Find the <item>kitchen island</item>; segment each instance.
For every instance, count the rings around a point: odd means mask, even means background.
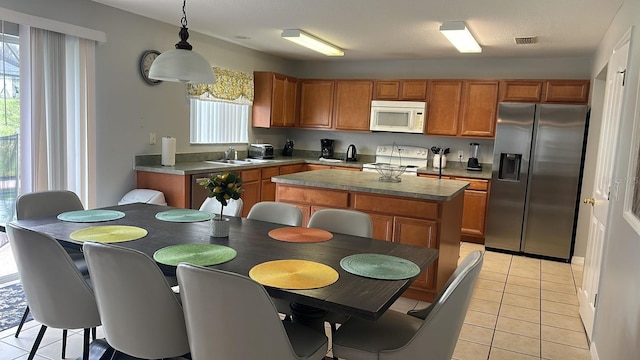
[[[358,210],[370,215],[374,224],[373,238],[422,247],[434,248],[440,250],[438,260],[419,276],[403,296],[424,301],[431,302],[444,285],[457,266],[459,253],[464,191],[469,186],[469,182],[453,180],[403,176],[400,183],[380,182],[378,173],[331,170],[310,171],[272,177],[272,181],[276,183],[276,200],[297,205],[303,212],[306,221],[313,212],[326,208],[337,208]]]

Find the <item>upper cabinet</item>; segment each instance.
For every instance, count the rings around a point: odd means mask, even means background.
[[[565,103],[566,104],[585,104],[588,102],[590,80],[503,80],[501,83],[500,101],[517,102]]]
[[[370,108],[372,97],[373,81],[367,80],[301,80],[300,128],[319,128],[358,131],[369,131]]]
[[[333,108],[335,80],[302,80],[300,83],[300,115],[299,126],[306,128],[320,128],[331,129],[333,120]]]
[[[371,102],[372,98],[373,81],[363,80],[336,80],[335,95],[334,128],[338,130],[369,131]]]
[[[254,72],[254,98],[252,120],[253,127],[293,127],[296,125],[297,79],[289,76],[271,72]]]
[[[425,101],[427,93],[427,80],[377,80],[375,82],[373,98],[375,100],[402,100]]]
[[[438,135],[472,137],[494,137],[499,84],[498,80],[431,80],[428,87],[427,118],[425,129],[425,135]]]

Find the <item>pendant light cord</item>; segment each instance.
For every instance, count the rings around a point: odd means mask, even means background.
[[[187,27],[186,9],[186,0],[183,0],[183,6],[182,8],[183,16],[181,20],[181,24],[183,27]]]

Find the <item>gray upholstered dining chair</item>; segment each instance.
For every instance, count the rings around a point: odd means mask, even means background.
[[[20,220],[55,216],[61,213],[68,211],[84,210],[84,206],[79,198],[74,192],[66,190],[51,190],[21,194],[16,201],[16,218]],[[65,249],[76,266],[83,275],[87,275],[88,272],[85,260],[81,252],[76,250]],[[15,337],[18,337],[29,313],[29,307],[27,306],[16,330]],[[66,340],[67,331],[63,330],[63,344],[62,357],[65,358]]]
[[[308,227],[313,228],[318,228],[333,232],[362,237],[372,237],[373,233],[373,225],[370,216],[366,213],[354,210],[338,209],[322,209],[313,213],[309,220]],[[349,319],[349,316],[338,313],[329,312],[325,317],[325,321],[330,324],[332,336],[335,333],[337,324],[341,324]]]
[[[308,227],[313,228],[318,228],[333,232],[363,237],[372,237],[373,231],[373,226],[370,216],[366,213],[354,210],[338,209],[323,209],[317,211],[312,214],[309,220]]]
[[[332,348],[334,356],[351,360],[370,359],[398,360],[423,358],[442,359],[451,359],[463,324],[474,287],[483,263],[483,254],[479,251],[474,251],[467,256],[453,273],[442,291],[431,305],[420,311],[411,312],[411,315],[388,310],[376,322],[352,318],[344,323],[334,334]]]
[[[142,359],[154,359],[175,357],[190,353],[182,308],[178,295],[173,292],[163,273],[153,259],[141,252],[116,245],[86,242],[83,248],[92,278],[97,303],[102,319],[104,333],[107,341],[116,351]]]
[[[302,226],[303,216],[302,211],[297,206],[280,202],[264,201],[256,203],[252,206],[247,216],[248,219],[251,219],[280,224],[292,226]]]
[[[241,198],[236,200],[232,199],[227,200],[228,204],[223,210],[220,202],[214,198],[207,197],[202,204],[199,209],[201,211],[205,211],[216,215],[220,214],[221,208],[224,215],[230,216],[237,217],[241,216],[243,207],[243,202]]]
[[[48,327],[64,329],[84,329],[84,336],[83,359],[87,360],[89,356],[89,330],[101,324],[100,318],[93,291],[70,257],[57,240],[48,235],[23,228],[13,223],[9,223],[6,228],[20,278],[29,307],[34,319],[42,325],[31,350],[28,359],[33,359]],[[63,359],[66,343],[66,337],[63,341]]]
[[[248,277],[215,269],[180,263],[177,269],[178,282],[180,286],[192,358],[196,360],[222,359],[229,360],[262,359],[324,359],[328,348],[326,336],[320,332],[286,320],[281,321],[270,297],[263,286]]]

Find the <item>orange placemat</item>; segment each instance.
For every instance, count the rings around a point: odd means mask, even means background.
[[[339,277],[338,272],[329,266],[316,262],[304,260],[276,260],[259,264],[255,266],[250,270],[249,275],[255,281],[263,285],[284,289],[300,290],[305,289],[314,289],[330,285],[337,281]]]
[[[325,230],[315,228],[295,227],[284,227],[269,231],[268,235],[272,238],[277,240],[289,242],[321,242],[329,240],[333,237],[332,233]]]

